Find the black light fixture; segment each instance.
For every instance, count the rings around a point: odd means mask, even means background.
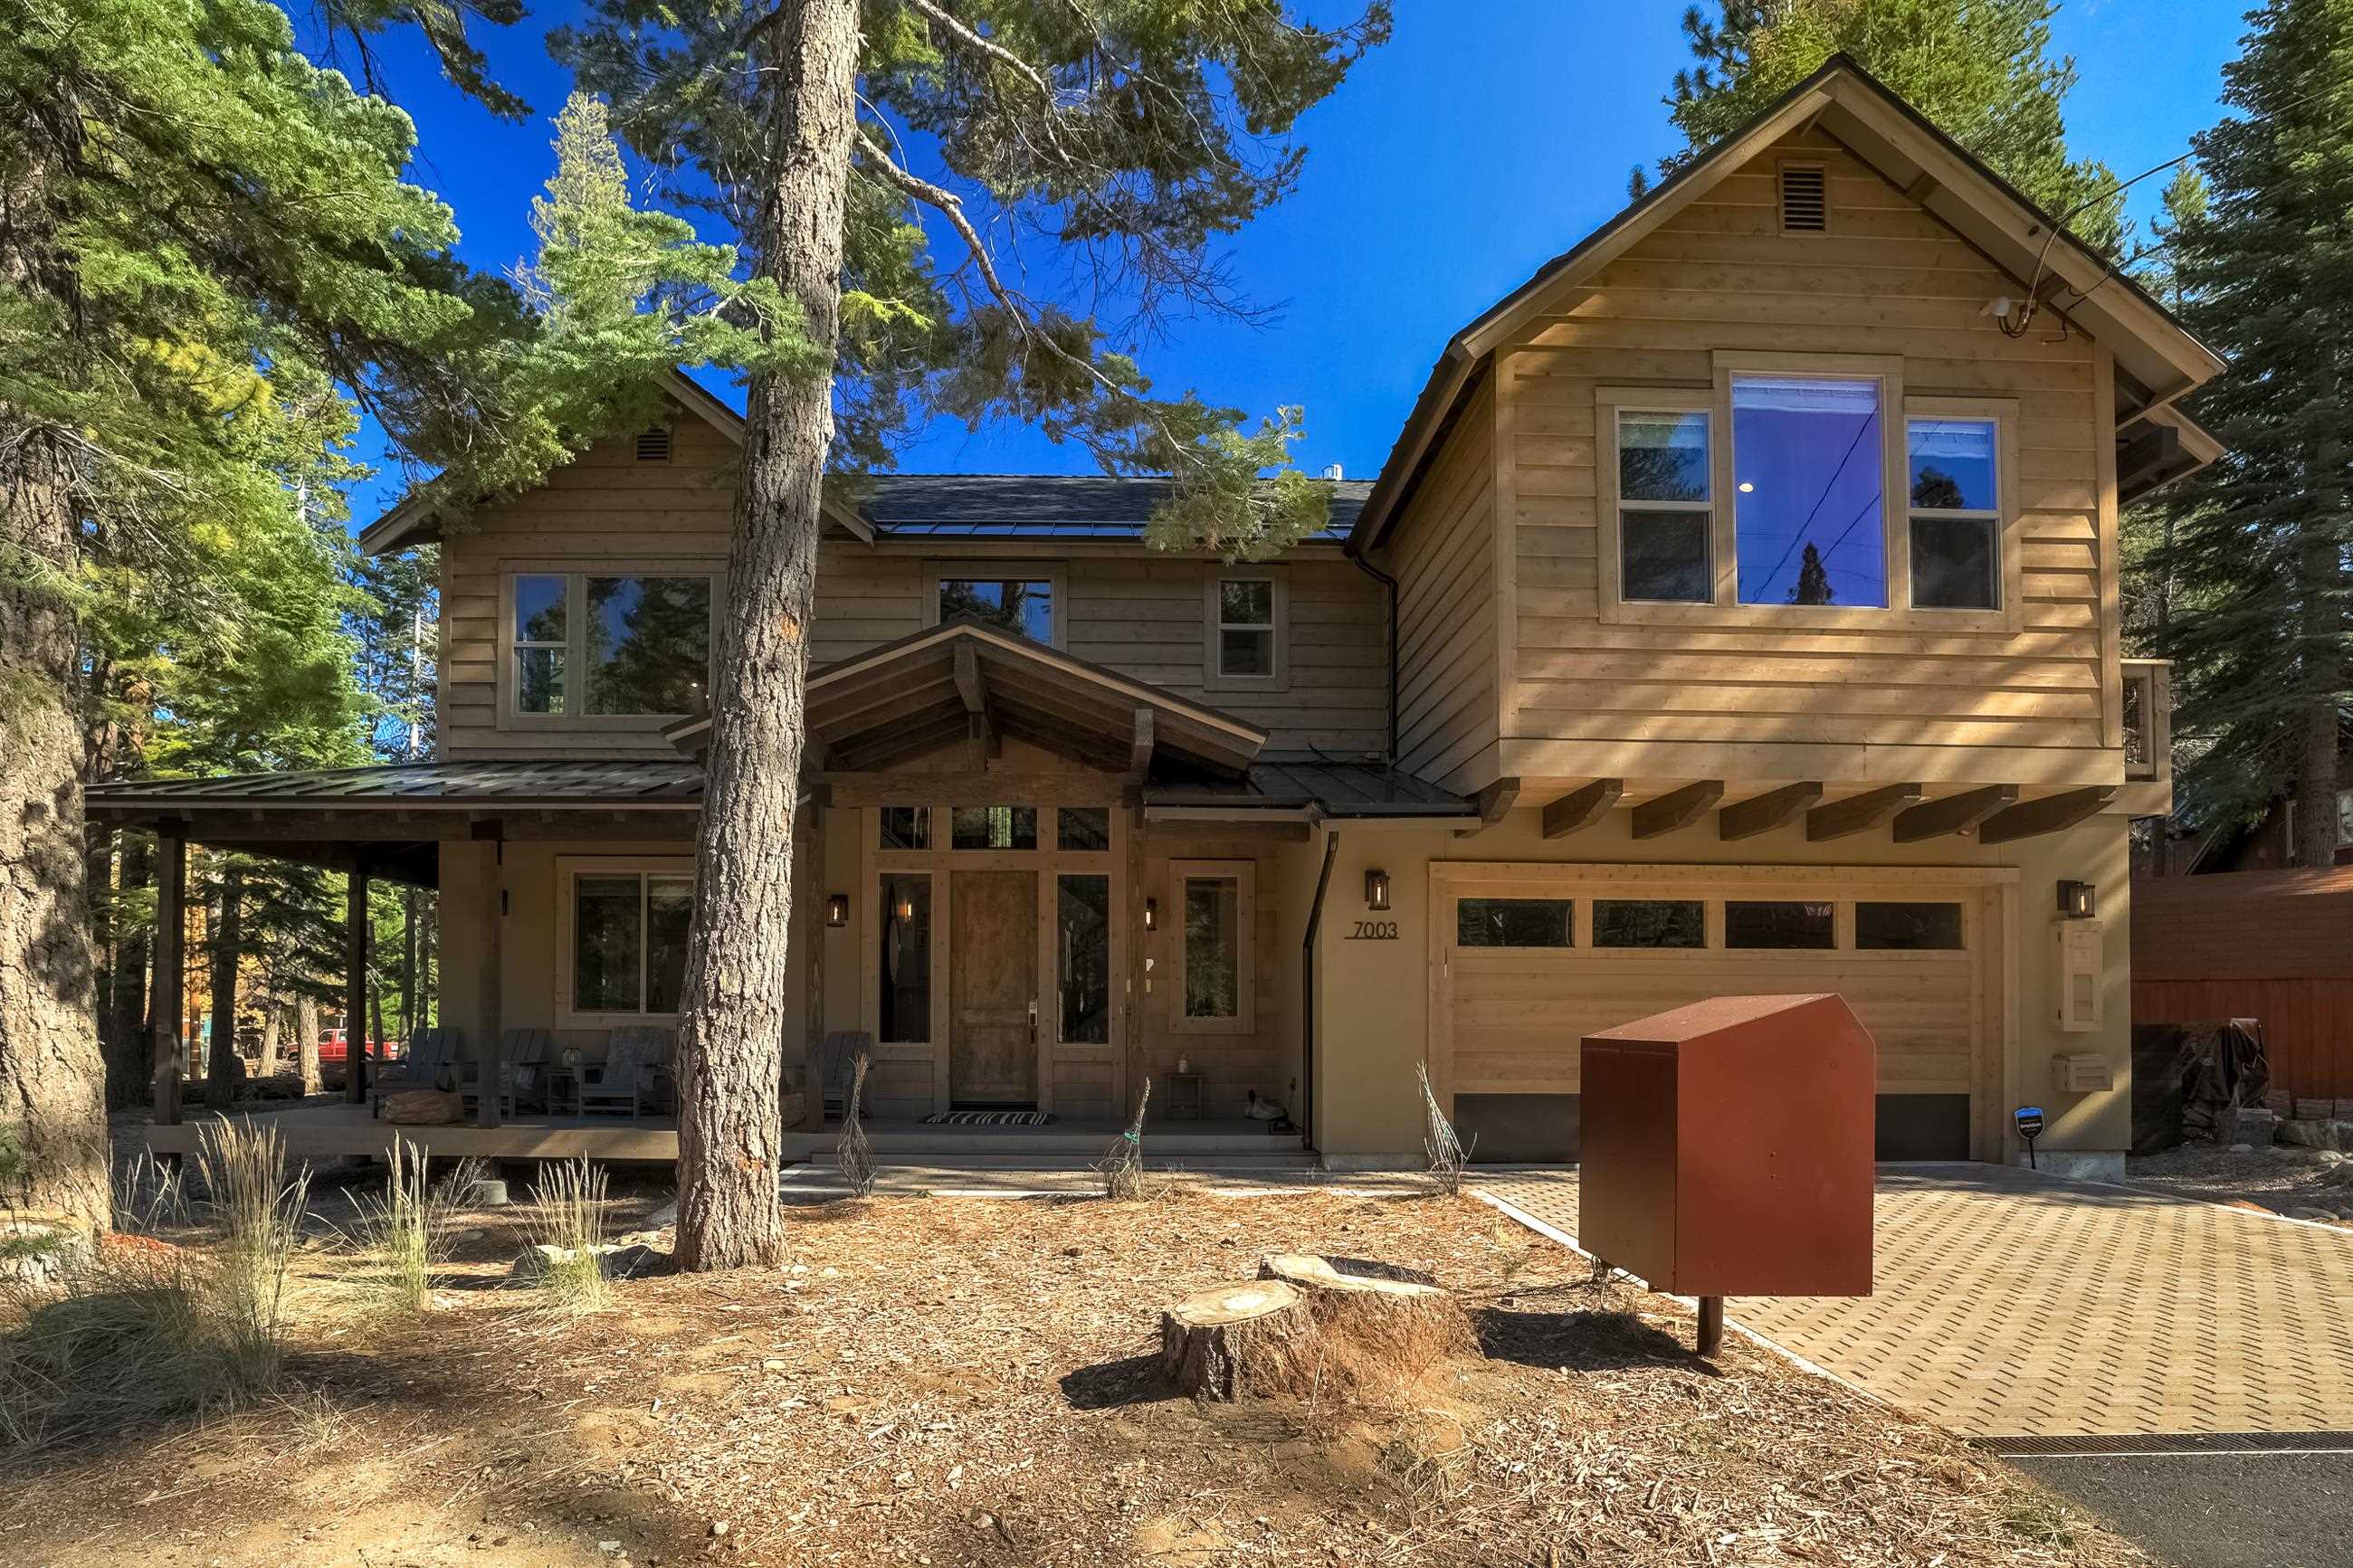
[[[2088,882],[2071,880],[2060,880],[2057,885],[2057,909],[2062,917],[2073,920],[2092,919],[2095,914],[2095,885]]]
[[[1366,907],[1373,911],[1388,911],[1391,908],[1391,880],[1388,873],[1382,869],[1369,868],[1365,873],[1365,893]]]
[[[1147,898],[1144,903],[1143,924],[1146,931],[1155,931],[1157,927],[1157,907],[1155,899]]]
[[[849,896],[844,893],[832,893],[827,899],[826,922],[828,927],[838,929],[847,927],[849,915]]]

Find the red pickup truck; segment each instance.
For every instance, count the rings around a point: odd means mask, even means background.
[[[330,1088],[339,1086],[345,1081],[349,1047],[347,1030],[342,1027],[322,1029],[319,1039],[318,1051],[322,1084]],[[383,1063],[401,1059],[400,1042],[370,1041],[364,1047],[366,1058],[373,1063]]]

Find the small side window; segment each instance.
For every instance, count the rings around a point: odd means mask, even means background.
[[[1999,426],[1996,420],[1941,417],[1910,419],[1907,433],[1912,602],[1916,608],[2000,608],[2001,512],[2000,507]]]
[[[1627,600],[1706,603],[1713,597],[1710,416],[1703,412],[1624,412],[1618,419],[1620,597]]]
[[[1700,900],[1598,900],[1593,911],[1593,945],[1597,948],[1662,948],[1697,949],[1705,947],[1704,904]]]
[[[1856,919],[1855,947],[1862,951],[1957,951],[1964,947],[1964,926],[1961,904],[1947,902],[1858,902],[1855,907]]]
[[[1224,678],[1271,678],[1275,673],[1275,584],[1270,578],[1220,578],[1217,589],[1218,615],[1216,657],[1218,673]]]
[[[1798,949],[1828,950],[1834,946],[1833,905],[1828,902],[1727,900],[1725,907],[1725,946],[1729,949]]]

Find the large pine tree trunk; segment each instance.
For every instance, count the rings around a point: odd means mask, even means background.
[[[48,431],[27,427],[0,403],[0,1206],[60,1211],[99,1226],[107,1223],[109,1185],[103,1058],[95,1025],[94,973],[84,864],[81,731],[68,699],[76,679],[77,626],[58,595],[77,573],[76,514],[67,456]],[[15,213],[0,214],[0,288],[37,287]]]
[[[223,858],[217,916],[214,923],[211,960],[210,1047],[206,1076],[206,1104],[214,1110],[227,1110],[233,1104],[237,1069],[237,997],[242,943],[242,869],[233,857]]]
[[[790,879],[822,479],[832,433],[830,388],[824,377],[798,383],[763,374],[752,380],[716,672],[708,785],[701,829],[694,922],[681,1011],[679,1264],[696,1270],[776,1263],[784,1250],[779,1201],[781,1047],[786,1017]],[[856,0],[806,0],[785,7],[768,35],[768,184],[756,265],[802,305],[812,341],[830,345],[837,332],[860,11]]]

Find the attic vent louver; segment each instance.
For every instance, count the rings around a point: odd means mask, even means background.
[[[1783,232],[1826,232],[1827,226],[1826,172],[1819,165],[1783,165],[1780,170],[1780,220]]]
[[[668,462],[671,456],[671,434],[668,426],[656,426],[645,430],[638,436],[636,445],[636,458],[641,462]]]

